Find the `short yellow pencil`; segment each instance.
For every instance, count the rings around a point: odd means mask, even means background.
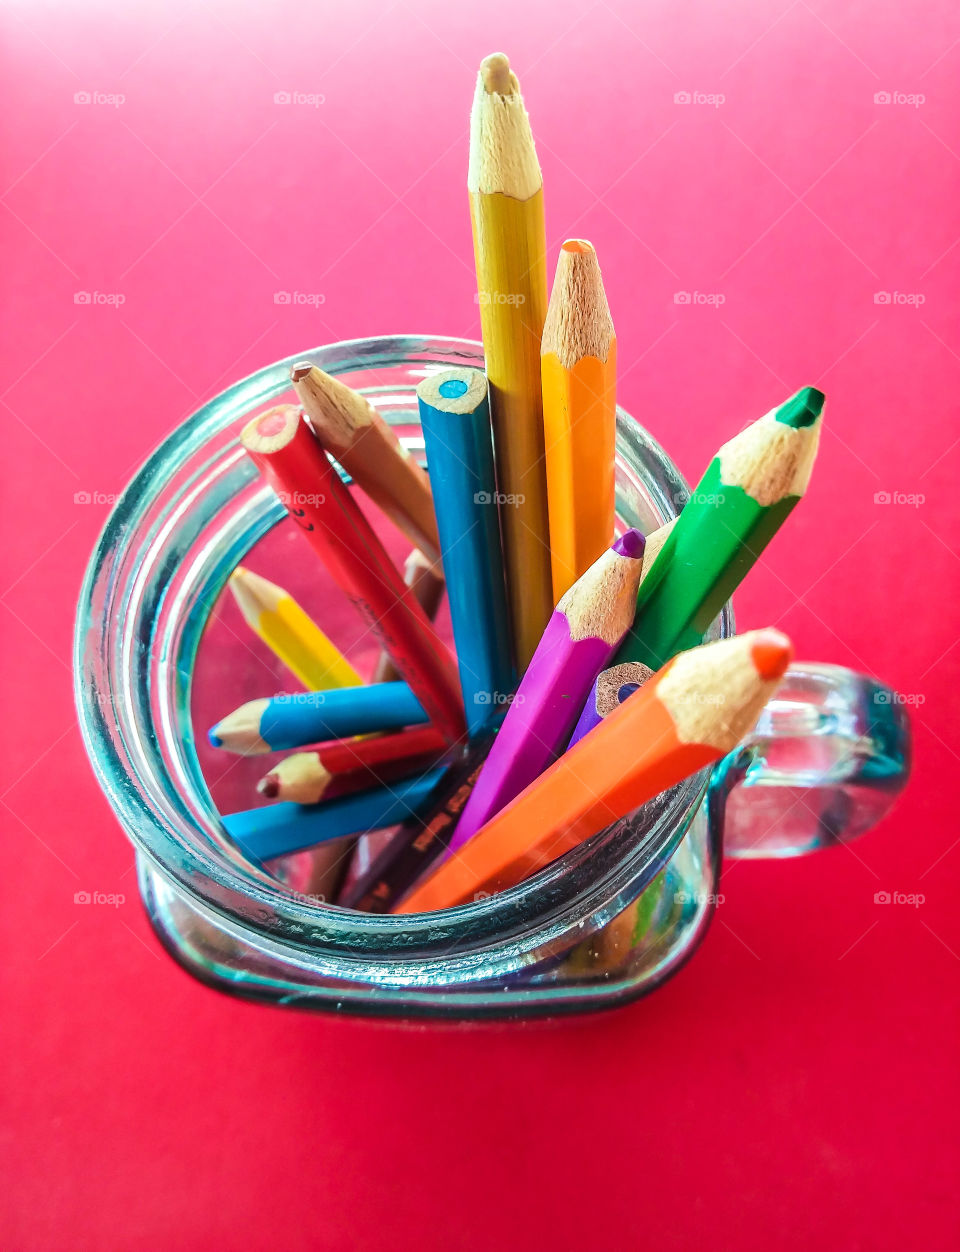
[[[540,366],[540,347],[547,306],[546,243],[541,172],[519,85],[506,57],[497,53],[482,61],[471,118],[469,173],[468,177],[483,340],[493,429],[505,568],[515,659],[521,676],[533,654],[554,607],[550,566]]]
[[[616,340],[594,247],[585,240],[569,239],[562,245],[542,338],[541,353],[542,395],[553,597],[556,602],[611,544],[614,528],[616,389]]]
[[[284,589],[243,567],[237,567],[231,576],[229,585],[244,618],[252,629],[288,669],[310,690],[320,690],[361,685],[363,680],[351,664],[291,596]]]

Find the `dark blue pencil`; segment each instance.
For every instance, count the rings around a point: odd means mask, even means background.
[[[511,650],[498,515],[498,504],[485,375],[473,369],[451,369],[427,378],[416,388],[436,516],[468,730],[472,739],[483,733],[508,702],[515,686]]]
[[[427,722],[427,714],[406,682],[397,681],[371,685],[292,694],[248,702],[227,716],[208,733],[211,744],[242,755],[254,755],[367,733],[389,731]]]
[[[444,776],[445,768],[437,768],[417,778],[307,806],[290,802],[224,815],[222,821],[227,831],[243,853],[252,860],[263,861],[300,851],[343,837],[385,828],[406,820],[425,804],[434,788]]]

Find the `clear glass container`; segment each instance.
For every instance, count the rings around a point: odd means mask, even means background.
[[[522,884],[497,895],[442,913],[395,917],[356,913],[323,903],[242,860],[225,836],[198,760],[190,711],[194,663],[208,614],[235,564],[287,514],[239,447],[238,434],[249,415],[289,397],[289,367],[304,356],[366,393],[414,453],[423,456],[414,388],[426,374],[455,365],[483,368],[481,345],[449,338],[402,336],[334,344],[274,364],[228,389],[181,425],[145,463],[114,508],[91,560],[80,598],[75,650],[75,680],[81,727],[93,766],[119,821],[136,848],[140,889],[152,926],[172,956],[196,977],[226,992],[289,1006],[397,1016],[517,1016],[602,1008],[634,999],[674,972],[702,940],[717,898],[722,851],[739,856],[793,856],[859,835],[882,817],[907,780],[910,735],[902,704],[881,683],[833,666],[794,666],[751,737],[728,759],[680,784]],[[649,531],[677,513],[688,488],[663,449],[622,410],[618,415],[617,510],[623,523]],[[716,626],[717,634],[733,632],[729,605]]]

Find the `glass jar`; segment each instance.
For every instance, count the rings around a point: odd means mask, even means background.
[[[688,779],[508,892],[440,913],[397,917],[356,913],[307,897],[240,857],[224,833],[199,764],[190,712],[191,684],[198,645],[211,606],[242,556],[287,514],[239,446],[238,433],[249,416],[289,394],[289,368],[304,353],[260,371],[221,394],[180,426],[146,462],[116,505],[94,552],[80,598],[75,651],[76,692],[85,744],[105,793],[136,850],[140,891],[153,927],[170,954],[199,979],[233,994],[299,1007],[384,1015],[515,1016],[593,1009],[622,1003],[648,991],[679,967],[704,937],[717,898],[722,850],[738,856],[792,856],[859,835],[885,813],[908,776],[909,731],[903,708],[887,687],[832,666],[794,666],[749,740],[716,767]],[[481,344],[456,339],[403,336],[340,343],[305,355],[369,396],[414,454],[422,455],[414,388],[426,374],[452,366],[483,367]],[[626,412],[617,412],[617,511],[622,523],[648,531],[676,514],[687,495],[683,479],[659,445]],[[731,634],[734,620],[727,605],[714,633]]]

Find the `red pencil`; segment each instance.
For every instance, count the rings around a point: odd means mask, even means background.
[[[451,742],[460,739],[466,728],[455,663],[336,471],[312,431],[294,406],[280,405],[251,420],[242,431],[241,442],[341,588],[379,638],[438,730]]]

